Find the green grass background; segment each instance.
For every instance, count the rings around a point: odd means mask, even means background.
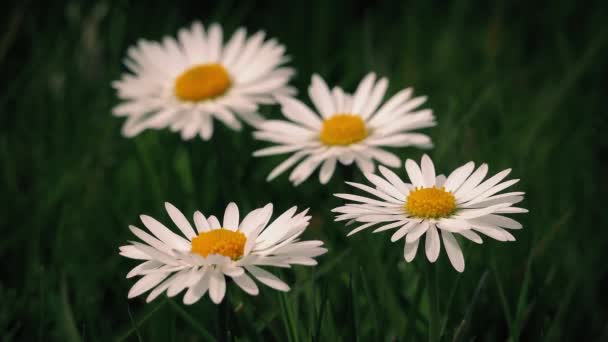
[[[603,1],[499,1],[493,4],[483,1],[298,1],[233,1],[180,2],[160,1],[15,2],[3,10],[0,35],[0,160],[1,226],[0,251],[0,330],[3,341],[190,341],[228,338],[240,341],[357,341],[608,341],[608,285],[606,197],[607,193],[606,86],[608,47],[607,7]],[[131,140],[119,136],[122,120],[109,115],[117,100],[109,84],[125,70],[121,63],[127,48],[140,38],[159,39],[194,21],[220,22],[230,34],[241,24],[253,31],[263,29],[286,45],[298,74],[294,82],[303,98],[312,72],[318,72],[330,82],[352,90],[365,73],[372,70],[390,78],[390,95],[407,86],[415,86],[417,94],[426,94],[440,124],[428,131],[437,146],[429,153],[444,173],[470,160],[489,163],[492,173],[511,166],[530,213],[518,216],[525,228],[514,233],[518,241],[504,244],[487,238],[482,246],[463,243],[467,269],[460,275],[452,269],[443,250],[437,263],[429,265],[420,250],[412,265],[402,261],[402,243],[390,244],[390,234],[359,234],[347,239],[344,225],[333,222],[330,210],[343,202],[330,194],[346,190],[344,179],[362,180],[359,172],[342,167],[325,187],[314,177],[294,190],[285,175],[269,184],[264,178],[283,157],[255,159],[251,151],[266,145],[252,140],[250,128],[238,134],[218,124],[211,142],[185,141],[167,131],[147,132]],[[313,221],[305,237],[324,239],[330,250],[315,268],[299,267],[276,273],[293,286],[285,295],[264,287],[258,297],[249,297],[232,285],[223,312],[205,298],[191,307],[181,305],[181,296],[145,304],[141,298],[126,300],[127,293],[134,280],[124,278],[134,262],[118,256],[118,246],[133,238],[127,227],[145,213],[169,223],[162,202],[170,201],[190,216],[196,209],[220,215],[228,201],[236,201],[244,212],[273,201],[276,211],[295,205],[312,208]],[[423,151],[407,148],[396,150],[401,157],[419,159]],[[262,110],[269,117],[279,117],[277,107]]]

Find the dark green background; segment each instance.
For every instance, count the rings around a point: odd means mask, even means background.
[[[138,215],[144,213],[169,223],[162,202],[170,201],[190,216],[195,209],[219,215],[232,199],[245,211],[274,201],[277,211],[296,205],[310,208],[314,219],[305,237],[325,239],[330,250],[315,268],[298,267],[278,274],[293,286],[284,296],[264,286],[259,297],[248,297],[232,286],[227,295],[229,336],[238,340],[358,340],[529,341],[608,341],[607,255],[608,233],[605,211],[607,189],[606,86],[608,47],[608,13],[604,1],[457,1],[309,1],[197,1],[192,3],[164,1],[18,2],[4,8],[0,23],[0,161],[1,225],[0,252],[0,329],[3,341],[107,341],[117,339],[151,341],[190,341],[227,335],[218,326],[218,309],[206,297],[191,308],[163,297],[150,304],[125,298],[134,280],[124,278],[135,262],[118,256],[118,246],[133,238],[126,226],[139,223]],[[438,169],[446,172],[470,160],[490,163],[491,173],[512,166],[513,177],[523,179],[514,189],[526,191],[525,205],[531,213],[517,216],[525,228],[514,233],[518,241],[506,244],[487,239],[483,245],[464,244],[467,270],[461,275],[452,269],[443,250],[437,264],[428,264],[420,250],[413,264],[402,262],[402,243],[390,244],[390,234],[362,234],[346,239],[344,225],[333,223],[330,210],[342,202],[330,194],[345,191],[344,177],[362,180],[359,171],[340,168],[328,186],[321,186],[315,176],[295,190],[284,176],[269,184],[263,179],[283,157],[254,159],[250,152],[265,145],[253,140],[249,128],[239,134],[219,125],[211,141],[183,141],[169,131],[147,132],[131,140],[120,136],[122,120],[109,115],[117,100],[109,84],[125,71],[121,63],[127,48],[140,38],[159,39],[194,21],[220,22],[230,34],[240,24],[252,31],[263,29],[286,45],[298,74],[294,82],[303,97],[313,71],[351,91],[370,69],[390,78],[390,94],[413,84],[417,94],[427,95],[440,125],[428,130],[437,147],[430,152]],[[420,158],[422,151],[408,147],[397,151],[402,158]],[[277,107],[262,110],[269,117],[279,117]]]

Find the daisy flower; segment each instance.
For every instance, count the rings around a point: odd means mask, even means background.
[[[253,279],[274,289],[281,291],[289,291],[289,286],[274,275],[258,266],[272,266],[288,268],[293,264],[312,266],[317,264],[314,258],[326,252],[322,241],[300,241],[299,237],[305,231],[311,217],[306,215],[307,210],[296,214],[297,207],[289,209],[269,224],[273,209],[272,204],[253,210],[239,222],[239,209],[233,202],[227,206],[222,223],[214,216],[205,217],[201,212],[195,211],[193,218],[195,230],[185,216],[170,203],[165,203],[166,210],[182,235],[175,233],[150,216],[141,215],[141,220],[150,233],[131,225],[130,230],[143,242],[131,241],[129,245],[120,247],[120,254],[125,257],[144,261],[127,273],[127,278],[142,276],[130,289],[127,297],[132,298],[149,291],[147,302],[152,301],[165,291],[170,298],[185,290],[183,301],[186,304],[196,303],[207,291],[213,303],[220,303],[225,296],[227,277],[249,295],[258,295],[259,289]]]
[[[431,138],[424,134],[411,132],[412,130],[434,126],[436,124],[432,111],[428,109],[411,112],[426,101],[426,97],[412,98],[413,88],[403,89],[381,106],[389,83],[385,77],[377,80],[375,73],[369,73],[360,83],[353,95],[345,93],[342,88],[336,87],[330,90],[324,80],[317,75],[313,75],[309,92],[309,96],[317,111],[315,112],[303,103],[293,98],[279,97],[282,113],[287,120],[267,120],[258,126],[259,131],[254,133],[255,138],[273,143],[278,145],[256,151],[253,156],[265,156],[288,153],[294,153],[270,172],[269,181],[299,162],[292,172],[289,178],[296,186],[304,181],[320,166],[319,178],[321,183],[326,184],[333,175],[337,162],[346,165],[354,163],[364,172],[373,172],[375,161],[391,167],[398,167],[402,161],[396,156],[382,148],[387,147],[417,146],[423,148],[432,148]]]
[[[498,193],[520,181],[516,179],[503,181],[512,169],[502,171],[484,181],[488,171],[488,164],[483,164],[476,169],[474,163],[470,162],[454,170],[448,177],[437,175],[432,160],[424,154],[420,166],[409,158],[404,165],[411,183],[406,183],[392,171],[383,167],[378,168],[383,177],[365,172],[365,176],[375,187],[351,182],[346,183],[372,195],[368,197],[350,194],[336,194],[335,196],[355,202],[332,210],[338,214],[336,221],[348,220],[363,223],[348,234],[351,235],[376,225],[374,232],[396,229],[391,238],[392,243],[401,239],[405,239],[404,257],[407,262],[414,260],[421,237],[425,235],[425,251],[429,262],[435,262],[439,254],[442,240],[449,259],[454,268],[461,273],[464,269],[464,258],[455,235],[459,235],[476,243],[483,243],[479,233],[500,241],[515,241],[514,237],[505,229],[521,229],[523,225],[503,214],[524,213],[528,210],[512,206],[523,200],[524,192]]]
[[[177,38],[166,37],[160,42],[142,40],[129,49],[124,63],[131,73],[124,74],[120,80],[112,84],[123,102],[113,109],[113,115],[128,117],[121,132],[128,137],[132,137],[147,129],[162,129],[168,127],[173,131],[180,131],[182,139],[190,139],[198,135],[205,140],[209,140],[213,132],[213,118],[236,130],[241,128],[240,118],[252,124],[262,119],[257,113],[259,104],[273,104],[277,95],[291,95],[296,92],[286,84],[294,73],[293,69],[280,66],[289,59],[284,55],[285,47],[273,39],[265,40],[265,33],[260,31],[248,38],[244,28],[239,28],[224,46],[222,28],[216,24],[210,25],[206,31],[200,22],[195,22],[190,29],[184,28],[179,31]]]

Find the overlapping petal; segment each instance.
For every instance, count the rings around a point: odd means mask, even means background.
[[[425,253],[429,261],[434,262],[440,254],[442,241],[444,245],[446,253],[453,267],[459,272],[464,271],[464,256],[456,237],[460,236],[476,243],[483,243],[479,233],[500,241],[514,241],[515,237],[507,230],[522,229],[522,224],[504,214],[528,212],[524,209],[513,206],[523,200],[524,192],[499,193],[518,182],[518,180],[505,180],[511,169],[504,170],[486,179],[489,169],[487,164],[482,164],[476,170],[474,163],[470,162],[456,169],[446,177],[441,174],[437,175],[434,164],[428,156],[424,155],[420,164],[408,159],[405,163],[405,170],[410,183],[403,180],[393,172],[380,166],[380,175],[372,174],[365,175],[373,187],[358,183],[348,182],[346,183],[365,192],[366,196],[350,194],[334,194],[351,202],[332,210],[338,214],[336,221],[346,220],[363,223],[350,231],[350,235],[375,226],[375,232],[398,228],[391,236],[391,241],[405,240],[404,259],[409,262],[415,257],[421,238],[425,235]],[[425,188],[441,189],[453,195],[455,208],[450,214],[442,217],[419,217],[407,211],[408,198],[414,190]]]
[[[183,300],[185,304],[191,304],[197,301],[208,292],[211,300],[215,303],[221,302],[225,296],[228,276],[239,287],[248,294],[256,295],[260,292],[254,280],[280,291],[289,291],[289,286],[261,266],[289,267],[293,265],[313,266],[317,264],[315,258],[327,252],[321,240],[301,241],[300,236],[306,229],[310,220],[306,210],[300,212],[294,207],[283,213],[273,221],[270,220],[273,212],[272,204],[253,210],[240,220],[239,209],[235,203],[231,203],[227,206],[221,224],[215,216],[207,217],[197,210],[193,216],[194,225],[199,233],[205,233],[215,230],[224,229],[243,234],[246,238],[242,256],[235,260],[220,254],[201,255],[192,251],[191,241],[198,236],[189,220],[172,204],[166,202],[165,206],[171,219],[182,235],[176,233],[152,217],[141,215],[142,222],[151,234],[139,228],[131,226],[131,230],[143,242],[133,241],[128,245],[120,247],[120,254],[128,258],[144,261],[129,272],[128,278],[141,276],[129,292],[129,299],[150,291],[146,301],[152,301],[164,292],[171,297],[186,291]]]

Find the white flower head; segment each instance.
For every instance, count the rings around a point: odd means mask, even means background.
[[[211,24],[206,31],[201,23],[196,22],[189,28],[180,29],[177,39],[167,36],[160,42],[140,40],[137,45],[128,49],[128,57],[123,61],[131,73],[124,74],[120,80],[113,83],[113,87],[117,89],[118,96],[123,102],[113,109],[113,115],[128,117],[121,132],[128,137],[132,137],[147,129],[161,129],[169,127],[173,131],[180,131],[182,139],[191,139],[198,135],[208,141],[213,135],[213,118],[236,130],[241,128],[241,119],[253,124],[262,120],[257,112],[259,104],[274,104],[276,96],[294,95],[295,90],[286,84],[294,73],[293,68],[281,67],[288,59],[284,54],[286,48],[274,39],[265,40],[265,34],[262,30],[248,38],[244,28],[239,28],[224,45],[223,30],[218,24]]]
[[[503,214],[524,213],[529,210],[513,206],[523,200],[524,192],[498,193],[519,181],[518,179],[503,181],[511,169],[502,171],[484,181],[488,171],[488,164],[483,164],[476,169],[474,163],[470,162],[454,170],[448,177],[437,175],[432,160],[424,154],[420,166],[410,158],[406,161],[405,168],[411,183],[406,183],[392,171],[383,167],[378,168],[383,177],[366,172],[365,176],[375,187],[350,182],[347,183],[372,195],[368,197],[350,194],[336,194],[335,196],[355,202],[333,209],[338,214],[336,221],[348,220],[363,224],[350,231],[351,235],[376,225],[374,232],[396,229],[391,238],[392,242],[405,238],[404,257],[407,262],[412,261],[416,254],[421,237],[426,234],[425,243],[426,256],[430,262],[435,262],[439,255],[442,239],[449,259],[454,268],[461,273],[464,269],[464,256],[454,235],[458,235],[477,243],[482,243],[481,233],[500,241],[515,241],[515,237],[505,229],[521,229],[523,225]]]
[[[320,166],[319,178],[321,183],[327,183],[335,171],[337,162],[348,166],[354,162],[363,172],[373,172],[375,161],[393,168],[401,164],[400,158],[382,148],[412,146],[424,148],[432,147],[431,139],[425,134],[410,132],[416,129],[430,127],[436,124],[432,109],[413,111],[426,101],[426,97],[412,98],[413,88],[401,90],[381,106],[389,83],[385,77],[377,80],[375,73],[369,73],[360,83],[353,95],[346,93],[339,86],[330,90],[324,80],[317,75],[313,75],[309,91],[309,96],[317,111],[316,113],[297,99],[286,97],[279,97],[282,113],[289,120],[267,120],[258,126],[258,131],[254,133],[255,138],[277,144],[278,145],[255,151],[254,156],[264,156],[288,153],[294,153],[274,169],[267,178],[271,180],[299,162],[292,172],[289,179],[296,185],[302,183]]]
[[[128,273],[127,278],[142,276],[133,286],[127,297],[132,298],[149,291],[147,302],[152,301],[165,291],[170,298],[186,290],[183,300],[185,304],[195,303],[207,292],[214,303],[220,303],[224,297],[226,289],[226,277],[232,279],[237,286],[250,295],[257,295],[259,291],[254,279],[278,291],[289,291],[289,286],[274,275],[258,266],[271,266],[288,268],[294,264],[312,266],[318,264],[314,258],[326,252],[322,241],[300,241],[299,237],[305,231],[311,217],[306,215],[307,210],[297,213],[297,207],[291,208],[269,224],[273,209],[272,204],[253,210],[240,221],[238,207],[232,202],[226,208],[222,223],[214,216],[205,217],[201,212],[196,211],[193,218],[196,231],[186,217],[170,203],[165,203],[166,210],[182,235],[175,233],[150,216],[142,215],[141,220],[151,234],[137,227],[130,226],[131,231],[143,242],[132,241],[130,245],[120,246],[120,254],[125,257],[144,261]]]

